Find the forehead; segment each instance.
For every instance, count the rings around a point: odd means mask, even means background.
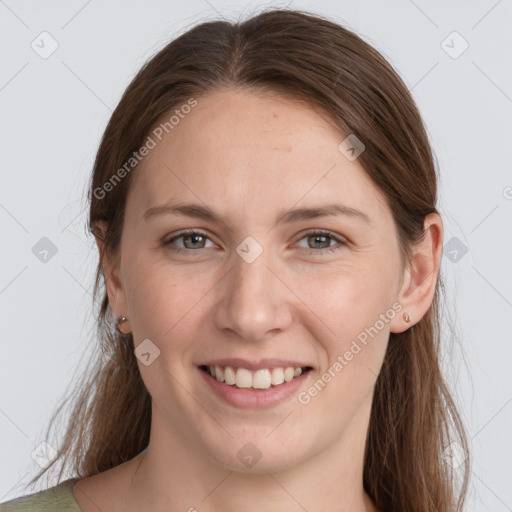
[[[169,133],[164,132],[161,141],[153,136],[156,144],[136,170],[130,193],[133,203],[140,212],[156,205],[173,200],[200,200],[215,209],[251,209],[262,214],[264,210],[291,207],[300,201],[300,207],[342,200],[350,206],[359,207],[363,205],[372,217],[384,214],[387,207],[383,198],[357,160],[351,161],[337,148],[345,137],[326,114],[306,104],[277,95],[257,94],[243,90],[229,90],[198,97],[196,106],[186,115],[182,115]]]

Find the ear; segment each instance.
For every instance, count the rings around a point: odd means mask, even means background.
[[[126,296],[119,275],[119,268],[118,263],[110,259],[104,251],[105,247],[105,237],[108,225],[106,221],[101,220],[93,222],[93,230],[100,257],[100,262],[105,280],[110,307],[116,320],[122,316],[126,316],[127,309]],[[119,329],[125,334],[129,334],[130,330],[129,325],[129,321],[119,324]]]
[[[424,223],[424,236],[413,248],[413,256],[409,266],[405,269],[401,288],[397,300],[403,307],[399,315],[395,316],[390,325],[391,332],[396,333],[403,332],[421,320],[431,306],[436,287],[442,253],[443,231],[443,225],[440,216],[434,212],[426,216]],[[411,320],[408,324],[402,317],[406,311]]]

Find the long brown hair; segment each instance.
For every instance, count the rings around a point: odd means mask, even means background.
[[[157,122],[181,106],[208,93],[234,87],[279,93],[323,109],[345,134],[353,134],[366,145],[358,160],[376,186],[384,193],[395,220],[404,261],[409,261],[412,246],[422,238],[425,215],[437,211],[437,171],[424,124],[407,87],[382,55],[353,32],[325,18],[302,11],[270,8],[243,22],[212,21],[199,24],[169,43],[144,65],[127,88],[109,122],[99,145],[89,189],[89,230],[98,219],[109,222],[104,238],[104,252],[114,259],[118,258],[127,194],[137,167],[127,170],[126,163],[144,144]],[[445,512],[463,509],[469,476],[468,444],[464,427],[440,369],[440,297],[444,289],[440,272],[431,308],[420,321],[403,333],[391,333],[387,351],[375,388],[365,454],[363,485],[379,510],[401,512]],[[132,459],[148,446],[151,421],[151,398],[144,385],[136,361],[132,335],[120,335],[113,327],[107,293],[104,288],[97,319],[99,346],[74,393],[67,397],[75,402],[55,459],[29,483],[35,482],[58,461],[62,461],[59,482],[66,467],[83,479]],[[455,472],[446,455],[456,445],[466,457]],[[99,263],[94,288],[95,299],[106,283]],[[125,165],[121,180],[112,178]]]

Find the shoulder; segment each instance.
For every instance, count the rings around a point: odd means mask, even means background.
[[[76,478],[70,478],[51,488],[16,498],[6,502],[0,503],[0,512],[82,512],[73,494],[73,485],[79,480]]]

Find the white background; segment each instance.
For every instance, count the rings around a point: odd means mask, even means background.
[[[1,234],[0,269],[0,307],[2,334],[0,405],[0,502],[24,494],[24,486],[39,468],[30,455],[44,439],[47,422],[94,341],[91,294],[97,257],[94,241],[86,232],[86,188],[101,135],[124,89],[142,64],[176,35],[199,22],[221,17],[245,18],[258,12],[261,6],[278,5],[307,10],[327,16],[355,31],[384,55],[408,85],[425,120],[441,174],[439,207],[445,224],[445,243],[455,236],[469,250],[456,262],[443,255],[442,268],[448,287],[450,313],[457,326],[454,333],[446,332],[446,342],[454,341],[454,350],[446,348],[444,363],[471,440],[473,462],[468,511],[512,511],[511,461],[512,403],[512,341],[509,324],[512,314],[512,273],[510,262],[512,227],[512,177],[510,159],[512,139],[512,4],[510,0],[454,1],[399,0],[386,2],[353,0],[273,2],[229,2],[221,0],[121,1],[78,0],[55,2],[0,0],[0,116],[1,154],[0,216]],[[56,52],[43,60],[30,45],[45,30],[59,43]],[[456,30],[470,46],[457,58],[451,58],[441,43]],[[32,253],[32,247],[44,236],[57,246],[57,254],[44,264]],[[447,40],[454,53],[463,46],[453,35]]]

